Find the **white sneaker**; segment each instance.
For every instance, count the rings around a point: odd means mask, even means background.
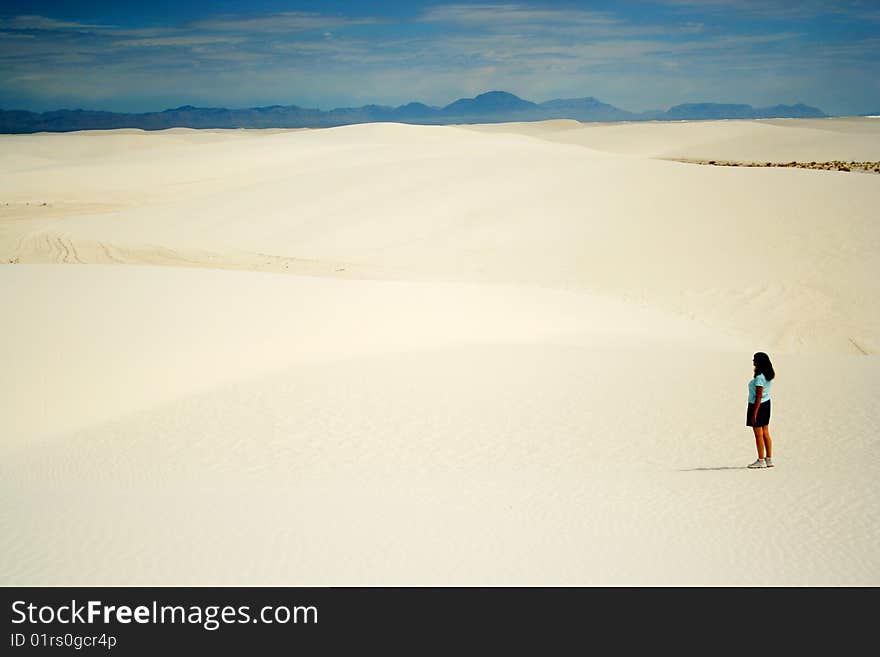
[[[752,469],[757,468],[763,468],[767,467],[764,459],[759,458],[754,462],[748,465],[747,467]]]
[[[765,463],[766,467],[774,467],[771,457],[766,457],[765,459]]]

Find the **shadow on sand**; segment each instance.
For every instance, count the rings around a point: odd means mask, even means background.
[[[676,471],[683,472],[711,471],[738,470],[748,469],[748,466],[723,466],[719,467],[706,467],[683,469],[679,469]]]

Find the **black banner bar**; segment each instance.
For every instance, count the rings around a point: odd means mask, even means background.
[[[292,651],[317,649],[323,655],[345,648],[396,649],[418,653],[439,645],[462,648],[455,654],[467,654],[476,642],[486,647],[531,645],[544,651],[561,652],[574,641],[591,650],[610,640],[617,649],[675,647],[682,641],[708,636],[707,648],[756,637],[764,647],[780,642],[790,648],[796,643],[841,647],[854,644],[860,629],[871,627],[868,616],[875,607],[876,589],[789,589],[543,588],[376,587],[372,588],[222,587],[11,587],[2,589],[5,622],[4,655],[64,654],[202,654],[214,650],[247,654],[255,650]]]

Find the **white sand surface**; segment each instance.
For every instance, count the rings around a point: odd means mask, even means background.
[[[379,124],[310,131],[120,131],[0,137],[0,337],[0,459],[2,584],[288,584],[873,585],[880,583],[878,540],[880,285],[880,176],[840,172],[700,167],[663,158],[880,160],[880,122],[844,120],[588,125],[564,121],[493,126],[432,127]],[[777,468],[753,472],[754,441],[743,419],[753,351],[769,351],[777,370],[772,427]]]
[[[484,132],[509,132],[524,134],[554,142],[580,144],[598,150],[673,159],[695,159],[785,163],[792,161],[879,161],[880,157],[878,150],[876,122],[866,117],[815,119],[782,119],[584,124],[568,120],[544,122],[468,126],[473,130]]]

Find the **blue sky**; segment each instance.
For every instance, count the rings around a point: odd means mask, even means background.
[[[664,109],[682,102],[743,102],[758,106],[802,102],[842,115],[880,111],[880,0],[630,0],[586,2],[492,2],[370,2],[253,0],[249,1],[159,0],[145,3],[99,0],[80,2],[0,0],[0,108],[39,111],[62,108],[150,111],[183,105],[242,107],[291,104],[326,109],[372,103],[396,105],[415,100],[440,105],[489,90],[506,90],[533,101],[591,96],[630,111]]]

